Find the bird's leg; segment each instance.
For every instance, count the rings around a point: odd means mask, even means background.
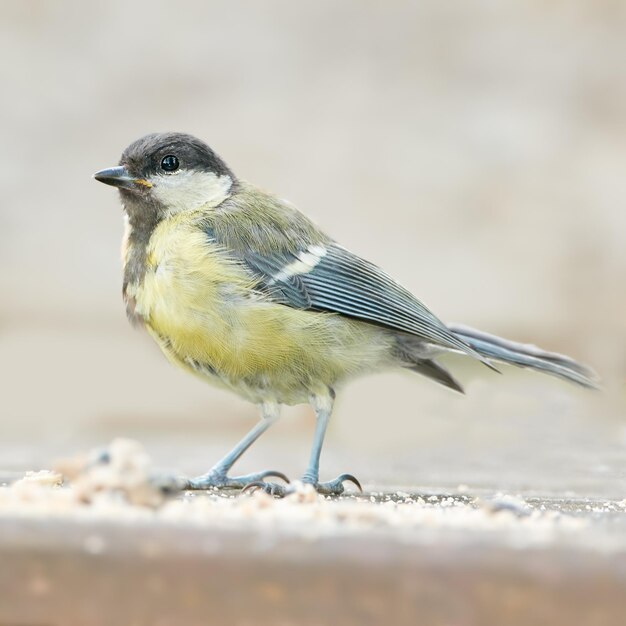
[[[353,476],[349,474],[342,474],[333,480],[321,483],[319,481],[319,463],[325,435],[332,410],[335,393],[331,388],[325,394],[313,395],[310,401],[315,411],[316,417],[316,424],[309,462],[301,480],[305,484],[311,484],[318,493],[325,495],[341,495],[344,491],[344,482],[352,482],[362,491],[359,481]],[[257,481],[245,487],[251,490],[257,488],[276,496],[283,496],[293,491],[293,488],[267,482]]]
[[[301,479],[303,483],[313,485],[318,493],[326,495],[341,495],[344,491],[344,482],[352,482],[362,491],[359,481],[353,476],[349,474],[343,474],[331,481],[319,483],[319,465],[321,453],[328,424],[332,411],[335,394],[330,388],[326,394],[312,396],[311,403],[316,413],[316,426],[308,465]]]
[[[261,419],[231,451],[214,465],[206,474],[187,481],[185,488],[197,490],[216,488],[239,489],[253,482],[262,482],[267,477],[278,477],[288,483],[288,478],[281,472],[269,470],[241,476],[233,477],[228,476],[228,472],[235,463],[243,454],[280,416],[280,407],[276,404],[264,403],[261,407]]]
[[[326,396],[312,396],[311,403],[314,409],[316,417],[316,423],[312,446],[308,465],[301,479],[303,483],[317,485],[319,477],[319,463],[324,440],[329,420],[332,412],[333,400],[332,395]]]

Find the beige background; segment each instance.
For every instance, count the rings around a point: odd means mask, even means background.
[[[0,385],[0,465],[11,469],[46,465],[53,456],[120,435],[139,437],[166,467],[199,472],[252,424],[255,408],[172,369],[146,338],[126,325],[120,294],[119,243],[123,225],[116,193],[90,179],[93,171],[116,163],[123,148],[140,135],[157,130],[184,130],[209,141],[239,175],[292,200],[346,245],[384,266],[442,317],[568,353],[596,366],[606,381],[605,394],[589,394],[551,379],[507,370],[505,378],[455,360],[469,395],[464,399],[414,376],[390,374],[355,382],[342,393],[326,456],[328,470],[360,472],[365,480],[381,483],[485,484],[540,488],[622,489],[626,445],[624,382],[626,375],[626,77],[626,6],[622,1],[552,2],[383,2],[345,1],[150,2],[0,2]],[[312,425],[305,408],[296,408],[242,464],[247,470],[274,463],[294,473],[302,469]]]

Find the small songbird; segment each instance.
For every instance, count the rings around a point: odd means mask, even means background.
[[[301,479],[323,494],[342,494],[345,481],[361,486],[351,474],[343,474],[328,482],[319,482],[320,455],[337,388],[350,378],[391,368],[407,368],[462,393],[462,387],[436,359],[445,352],[462,353],[494,369],[492,360],[543,371],[586,387],[596,387],[595,372],[569,358],[461,326],[444,324],[409,292],[378,267],[338,244],[290,204],[239,179],[211,148],[193,136],[177,133],[150,134],[129,145],[117,166],[95,173],[96,180],[119,188],[126,225],[123,247],[123,294],[129,319],[145,327],[170,361],[212,383],[231,390],[259,406],[261,418],[251,431],[204,475],[184,482],[187,489],[256,487],[281,496],[291,487],[264,480],[269,477],[287,478],[274,470],[231,478],[228,471],[241,456],[278,418],[281,404],[311,403],[316,415],[316,427],[309,463]]]

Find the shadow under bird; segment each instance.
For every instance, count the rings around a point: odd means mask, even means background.
[[[435,359],[445,352],[462,353],[493,368],[493,360],[545,372],[587,387],[595,387],[597,379],[592,370],[569,358],[461,326],[444,324],[409,292],[378,267],[339,245],[292,205],[241,180],[211,148],[191,135],[176,133],[146,135],[126,148],[118,166],[95,173],[96,180],[119,188],[126,222],[123,250],[123,291],[128,318],[146,328],[170,361],[212,383],[231,390],[259,406],[261,418],[251,431],[204,475],[184,482],[185,489],[256,487],[277,495],[288,493],[290,486],[264,480],[272,476],[288,481],[281,472],[267,471],[232,478],[228,472],[241,455],[279,418],[280,404],[311,403],[317,417],[309,464],[301,480],[324,494],[341,494],[347,481],[361,487],[355,477],[347,473],[327,482],[319,482],[319,459],[337,387],[350,378],[391,368],[407,368],[462,393],[461,385]]]

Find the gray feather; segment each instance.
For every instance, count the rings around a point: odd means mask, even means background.
[[[249,252],[244,255],[244,259],[250,270],[256,275],[264,289],[276,300],[293,307],[333,312],[372,323],[376,323],[396,331],[405,332],[436,344],[468,354],[488,364],[487,360],[473,349],[461,338],[454,334],[418,300],[409,292],[376,266],[332,242],[327,247],[327,254],[309,271],[277,280],[282,270],[299,259],[296,253],[284,253],[271,255]]]
[[[407,368],[434,380],[452,389],[461,393],[464,393],[464,389],[461,385],[444,367],[432,360],[418,361],[413,365]]]
[[[521,344],[460,325],[450,325],[449,329],[483,355],[491,359],[544,372],[589,388],[599,388],[599,377],[591,368],[579,363],[568,357],[560,354],[547,352],[533,345]]]

